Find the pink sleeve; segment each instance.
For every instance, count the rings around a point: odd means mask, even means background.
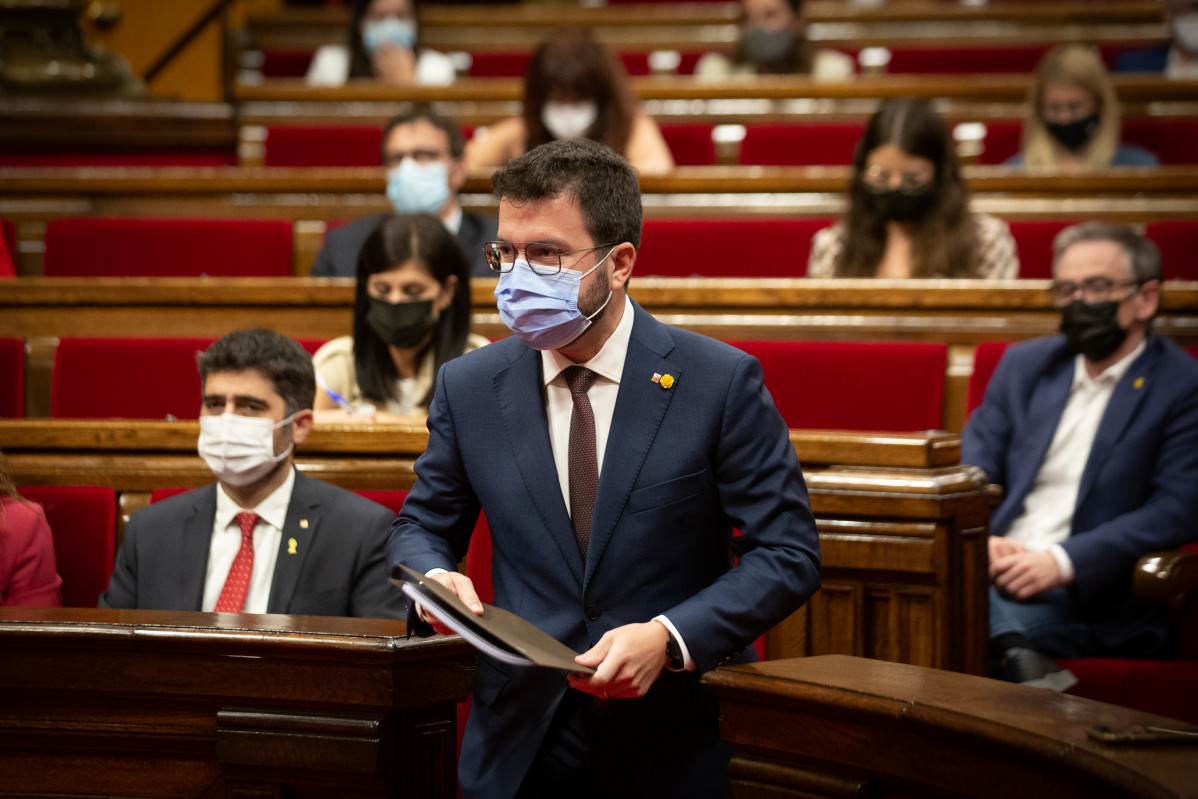
[[[60,606],[62,602],[60,589],[62,581],[57,572],[52,535],[41,506],[17,500],[0,503],[0,578],[0,605],[39,607]]]

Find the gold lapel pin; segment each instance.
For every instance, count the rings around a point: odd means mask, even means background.
[[[288,554],[297,554],[297,540],[294,538],[290,538],[288,541]]]
[[[1143,376],[1136,378],[1133,384],[1133,388],[1136,390],[1140,390],[1143,386],[1145,382]]]
[[[660,374],[655,372],[652,376],[651,381],[658,384],[661,379],[661,375]]]
[[[673,386],[674,382],[674,377],[669,374],[664,374],[660,379],[660,384],[663,389],[669,389]]]
[[[308,529],[309,523],[307,519],[302,519],[298,522],[301,529]]]

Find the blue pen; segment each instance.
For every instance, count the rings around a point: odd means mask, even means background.
[[[342,396],[331,388],[320,374],[316,372],[316,382],[335,403],[340,408],[350,414],[355,413],[352,405]]]

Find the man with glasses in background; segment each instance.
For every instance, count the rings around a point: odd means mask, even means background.
[[[428,213],[438,217],[462,246],[470,261],[472,277],[495,277],[487,266],[483,253],[483,243],[496,237],[497,219],[464,211],[459,204],[458,192],[466,180],[466,168],[463,158],[465,143],[461,130],[455,121],[434,112],[426,106],[416,107],[391,119],[384,128],[382,160],[388,171],[387,196],[397,213]],[[375,214],[330,231],[310,273],[311,277],[356,277],[358,257],[367,238],[387,214]]]
[[[636,175],[625,159],[595,141],[555,140],[512,160],[492,177],[499,202],[499,236],[485,248],[499,279],[495,291],[499,313],[514,335],[449,362],[440,371],[428,421],[429,443],[415,467],[417,477],[388,543],[388,561],[432,576],[482,613],[472,580],[456,572],[481,507],[492,531],[494,604],[530,621],[579,653],[578,664],[596,669],[591,677],[480,658],[459,764],[462,796],[724,797],[729,752],[719,739],[716,701],[698,678],[720,663],[755,661],[754,639],[798,609],[820,585],[819,543],[803,478],[785,424],[765,389],[760,363],[726,344],[659,323],[626,294],[640,242],[642,205]],[[450,629],[426,617],[440,633]]]
[[[972,415],[963,435],[961,461],[979,466],[1003,491],[1003,500],[992,515],[989,544],[991,649],[996,677],[1063,691],[1076,680],[1052,658],[1167,655],[1171,622],[1167,610],[1136,605],[1130,586],[1136,561],[1147,552],[1170,549],[1193,539],[1198,512],[1198,362],[1172,343],[1149,332],[1161,298],[1161,262],[1156,246],[1126,226],[1089,222],[1064,229],[1054,241],[1054,277],[1049,290],[1055,307],[1061,311],[1061,336],[1023,342],[1008,348],[988,385],[982,405]]]

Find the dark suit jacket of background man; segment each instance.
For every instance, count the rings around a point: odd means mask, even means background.
[[[356,277],[358,257],[368,236],[387,214],[377,214],[353,222],[328,232],[325,242],[314,263],[310,273],[311,277]],[[493,278],[498,276],[487,266],[483,252],[483,243],[497,239],[497,217],[463,212],[461,226],[456,237],[471,262],[471,277]]]
[[[389,582],[384,565],[384,546],[394,514],[377,503],[297,472],[284,526],[266,612],[308,615],[403,618],[406,606],[402,593]],[[216,484],[212,484],[169,498],[139,510],[130,517],[108,589],[99,598],[99,607],[200,611],[216,506]],[[296,539],[296,554],[289,554],[289,540]]]
[[[520,615],[580,653],[611,629],[666,614],[685,642],[698,672],[663,672],[644,698],[612,701],[612,713],[632,714],[646,746],[684,760],[684,772],[710,769],[700,747],[708,729],[717,741],[715,703],[698,682],[699,675],[721,663],[756,661],[752,639],[790,614],[820,586],[818,539],[804,481],[785,424],[765,389],[758,361],[720,342],[662,324],[633,303],[634,321],[597,490],[587,557],[583,560],[572,531],[550,445],[543,388],[541,353],[510,337],[455,359],[441,369],[429,418],[430,442],[416,466],[418,478],[396,522],[388,548],[388,565],[401,562],[423,573],[438,566],[452,570],[464,554],[481,504],[493,541],[494,604]],[[463,795],[512,796],[525,775],[568,684],[563,673],[504,664],[481,656],[458,768]],[[656,374],[674,378],[669,389],[651,379]],[[744,537],[732,539],[733,526],[743,531]],[[740,562],[730,569],[733,546]]]

